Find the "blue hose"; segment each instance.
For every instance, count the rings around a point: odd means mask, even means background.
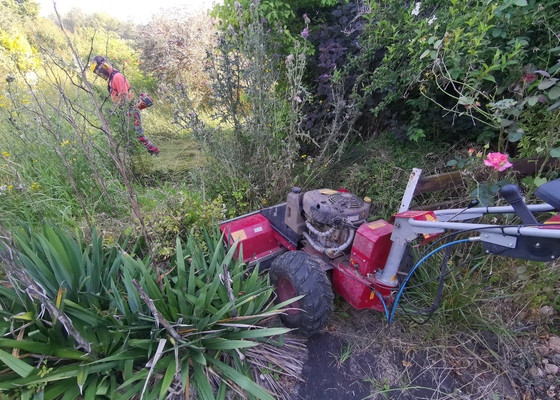
[[[401,286],[395,298],[392,309],[389,316],[384,300],[382,303],[386,311],[387,318],[389,324],[393,322],[396,313],[396,309],[401,296],[405,289],[406,285],[417,268],[427,259],[437,252],[447,247],[462,243],[469,242],[471,239],[463,239],[447,243],[435,249],[428,254],[415,264]]]
[[[383,306],[386,318],[387,318],[388,321],[390,316],[389,314],[389,311],[387,307],[386,303],[383,297],[378,291],[374,290],[375,295],[378,297],[381,302],[381,303]]]

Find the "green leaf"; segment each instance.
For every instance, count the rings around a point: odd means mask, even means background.
[[[209,384],[204,370],[200,364],[194,361],[192,365],[194,371],[193,378],[192,376],[193,383],[196,389],[198,394],[201,398],[201,400],[215,400],[213,395],[212,390]],[[209,356],[208,359],[212,359]]]
[[[560,158],[560,148],[554,148],[550,149],[550,156],[554,158]]]
[[[144,381],[139,381],[141,382],[138,382],[134,385],[128,388],[128,390],[122,394],[117,397],[116,396],[116,400],[127,400],[140,398],[140,394],[144,385]]]
[[[182,245],[182,242],[178,236],[176,239],[176,256],[177,278],[177,287],[182,290],[186,282],[186,276],[187,276],[186,272],[184,256]]]
[[[130,359],[137,360],[141,360],[146,357],[146,351],[139,349],[129,349],[131,350],[121,351],[116,354],[109,356],[91,363],[92,365],[95,364],[113,362],[119,362]]]
[[[140,381],[140,383],[143,387],[145,380],[148,376],[149,373],[147,369],[143,369],[141,370],[136,372],[127,380],[121,384],[118,388],[120,390],[125,388],[135,382]]]
[[[87,383],[86,382],[86,386],[84,394],[84,400],[95,400],[97,394],[99,377],[97,376],[91,376]]]
[[[23,312],[12,316],[12,318],[18,320],[18,319],[21,320],[31,321],[35,319],[36,313],[33,311],[29,311],[24,313]]]
[[[228,385],[224,382],[223,381],[221,382],[217,392],[216,399],[219,400],[225,400],[226,398],[226,393]]]
[[[513,0],[513,4],[517,5],[518,6],[523,7],[528,5],[527,0]]]
[[[76,383],[69,379],[65,380],[62,380],[58,382],[54,383],[47,388],[44,393],[45,400],[51,400],[60,399],[63,394],[71,389],[75,387]]]
[[[552,87],[548,93],[548,95],[549,99],[553,100],[559,97],[560,97],[560,86],[554,86],[553,89]]]
[[[164,399],[172,382],[174,378],[176,370],[176,363],[174,359],[168,364],[168,365],[164,376],[162,382],[162,386],[160,390],[159,397],[160,399]]]
[[[91,311],[87,308],[85,308],[67,299],[64,299],[63,302],[65,306],[65,312],[93,327],[97,327],[99,325],[104,323],[104,319],[97,314]]]
[[[429,55],[431,50],[429,49],[426,50],[421,54],[420,59],[422,59]]]
[[[274,400],[274,397],[270,393],[250,379],[236,370],[226,364],[215,359],[209,356],[207,356],[208,363],[213,365],[224,375],[228,378],[232,380],[238,385],[245,390],[250,394],[262,400]]]
[[[535,186],[539,187],[540,186],[547,182],[547,179],[545,178],[540,177],[536,177],[533,182],[534,182]]]
[[[449,71],[449,73],[453,79],[458,79],[462,72],[460,69],[456,68],[451,68]]]
[[[80,390],[80,394],[82,394],[84,385],[88,377],[89,371],[89,366],[87,365],[80,365],[78,367],[77,384]]]
[[[503,127],[507,127],[513,124],[514,122],[514,121],[503,118],[502,120],[501,118],[500,125]]]
[[[202,351],[196,350],[190,350],[190,354],[193,361],[205,366],[207,365],[206,359],[204,356]]]
[[[547,111],[552,111],[559,107],[560,107],[560,101],[558,101],[547,108]]]
[[[259,329],[254,329],[244,330],[232,333],[227,335],[227,339],[254,339],[266,337],[282,335],[290,331],[290,328],[261,328]]]
[[[527,103],[530,105],[528,106],[533,106],[538,103],[538,99],[539,100],[537,96],[534,96],[530,97],[527,101]]]
[[[56,282],[59,286],[68,287],[72,292],[73,288],[73,284],[74,280],[72,275],[64,265],[64,262],[63,262],[54,248],[48,241],[45,237],[37,236],[37,240],[41,245],[43,252],[48,261],[48,265],[54,274],[56,278]]]
[[[551,75],[555,73],[559,70],[560,70],[560,63],[558,63],[549,68],[547,71]]]
[[[65,393],[61,399],[62,400],[74,400],[78,398],[80,393],[79,392],[79,388],[75,386],[72,388],[71,388],[66,392]]]
[[[122,281],[124,284],[127,292],[128,300],[128,304],[132,313],[138,313],[142,310],[140,297],[138,292],[135,287],[132,281],[132,277],[128,270],[129,269],[123,269],[123,277]]]
[[[24,378],[30,375],[35,369],[35,368],[23,361],[13,356],[13,355],[2,350],[0,350],[0,360],[9,368],[20,376]]]
[[[523,136],[524,135],[524,131],[520,129],[516,129],[518,130],[509,133],[508,140],[511,142],[516,142],[520,140]]]
[[[19,256],[29,274],[36,280],[48,291],[49,295],[55,298],[58,288],[57,281],[52,271],[35,253],[30,247],[20,241],[18,243],[18,247],[22,247],[26,254],[20,253]]]
[[[0,338],[0,347],[9,348],[16,348],[28,352],[43,355],[54,355],[54,356],[68,359],[83,360],[89,360],[90,358],[87,354],[77,350],[69,348],[56,346],[56,345],[42,343],[25,340],[19,340]]]
[[[20,385],[39,384],[49,382],[53,382],[72,378],[73,382],[73,386],[77,389],[74,378],[77,377],[78,365],[80,364],[73,364],[57,368],[53,371],[43,377],[33,374],[29,377],[14,379],[10,381],[0,382],[0,390],[12,389],[16,386]],[[106,372],[114,368],[119,368],[121,364],[115,363],[103,363],[98,365],[90,366],[89,374],[95,374],[101,372]],[[37,371],[39,370],[33,369]]]
[[[301,295],[292,298],[280,303],[273,305],[275,306],[270,307],[269,311],[272,311],[282,309],[283,307],[291,305],[292,303],[297,301],[303,298],[306,295]]]
[[[506,110],[506,113],[515,117],[519,117],[521,113],[521,110],[517,107],[515,108],[511,108],[513,109]]]
[[[555,85],[558,80],[559,79],[553,78],[546,78],[548,79],[544,79],[539,83],[538,88],[538,89],[543,90],[547,89]]]
[[[215,338],[217,339],[213,339],[201,340],[205,348],[213,350],[230,350],[246,348],[257,346],[259,344],[256,342],[244,340],[230,340],[219,338]]]

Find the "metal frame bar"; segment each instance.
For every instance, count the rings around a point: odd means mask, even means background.
[[[403,196],[399,210],[399,213],[403,212],[408,210],[412,201],[422,170],[414,167],[409,177],[409,180]]]
[[[470,238],[474,241],[481,241],[515,247],[518,236],[527,236],[560,239],[560,229],[542,229],[542,225],[534,226],[500,226],[489,224],[455,222],[477,218],[490,214],[517,214],[512,206],[493,207],[462,209],[447,209],[434,211],[438,221],[422,221],[395,216],[394,230],[391,237],[392,245],[384,269],[376,274],[376,280],[383,285],[394,287],[398,286],[397,274],[408,243],[422,234],[430,234],[441,233],[447,230],[460,232],[465,231],[483,231],[482,236]],[[422,170],[413,169],[398,212],[401,213],[408,210]],[[528,205],[529,212],[533,213],[553,211],[554,207],[545,203],[534,205]]]
[[[510,213],[515,214],[515,211],[512,206],[498,206],[494,207],[480,207],[468,209],[446,209],[433,211],[441,222],[457,221],[461,220],[477,218],[489,214],[501,214]],[[544,203],[542,204],[527,205],[528,209],[533,213],[538,212],[542,212],[553,211],[554,209],[551,205]]]
[[[417,221],[412,219],[408,219],[408,224],[413,228],[428,228],[428,232],[424,229],[420,230],[414,229],[414,232],[419,234],[426,233],[437,233],[445,230],[462,231],[476,231],[483,230],[484,232],[497,233],[505,235],[520,236],[526,236],[548,238],[556,238],[560,239],[560,229],[543,229],[541,225],[533,227],[520,225],[516,226],[499,226],[491,224],[464,223],[456,222],[422,221]]]

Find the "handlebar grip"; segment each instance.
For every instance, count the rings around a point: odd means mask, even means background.
[[[529,210],[526,204],[524,203],[521,192],[518,186],[513,184],[506,184],[498,191],[501,196],[511,205],[524,224],[539,224],[534,216]]]

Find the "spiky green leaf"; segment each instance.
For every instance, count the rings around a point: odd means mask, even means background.
[[[0,349],[0,361],[4,364],[11,370],[18,374],[20,376],[24,378],[30,375],[35,369],[34,367],[6,352]]]
[[[274,397],[265,389],[257,384],[249,378],[228,365],[222,362],[211,357],[206,356],[208,363],[216,367],[216,369],[226,377],[234,381],[238,385],[245,390],[251,395],[256,397],[262,400],[274,400]]]

